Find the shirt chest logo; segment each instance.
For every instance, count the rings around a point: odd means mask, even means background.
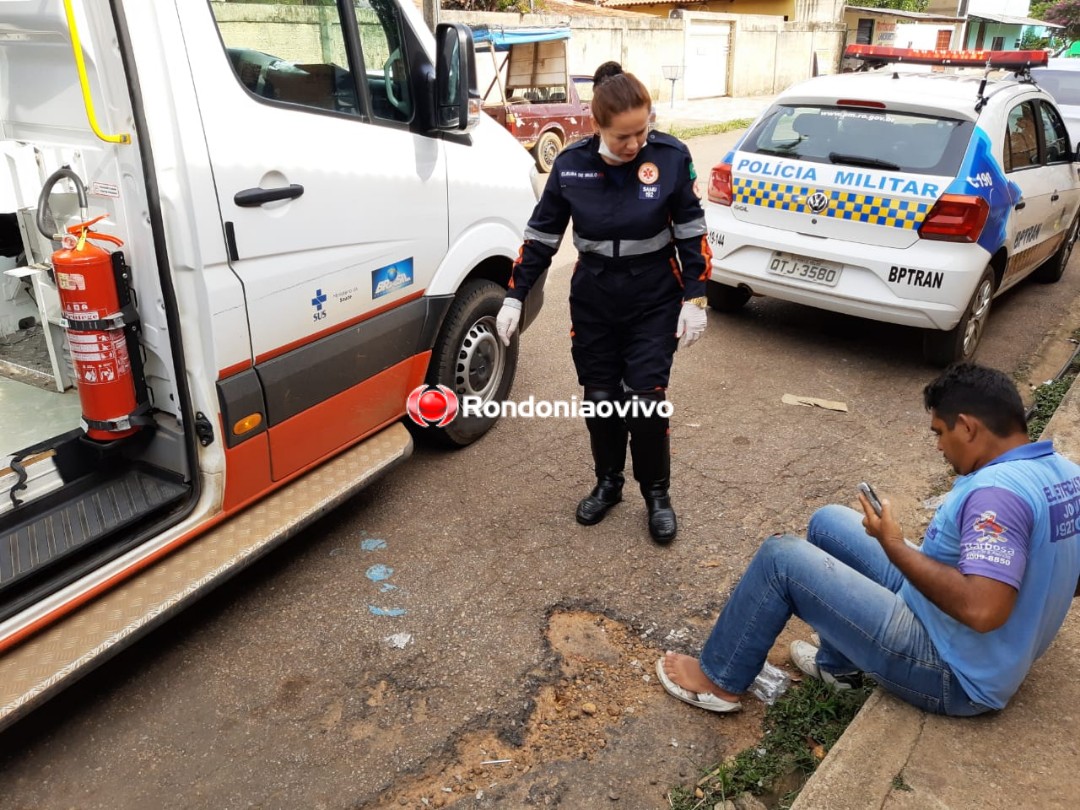
[[[655,200],[659,198],[659,185],[641,185],[639,192],[639,199],[644,200]]]
[[[640,165],[637,174],[639,181],[645,185],[654,185],[659,181],[660,175],[658,168],[653,162],[645,162]]]

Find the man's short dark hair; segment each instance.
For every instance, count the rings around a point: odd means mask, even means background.
[[[977,418],[995,435],[1004,438],[1027,430],[1025,410],[1019,393],[1011,379],[1001,371],[968,362],[953,364],[923,389],[924,407],[944,421],[950,429],[954,427],[958,416],[963,413]]]

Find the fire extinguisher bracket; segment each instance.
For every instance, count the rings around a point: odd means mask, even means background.
[[[152,427],[154,423],[153,419],[148,415],[150,410],[149,403],[143,403],[129,415],[110,420],[94,420],[83,416],[80,423],[83,430],[94,430],[112,432],[119,432],[141,427]]]
[[[84,321],[78,320],[71,320],[64,318],[60,319],[59,324],[62,328],[73,331],[104,331],[114,329],[120,329],[129,323],[123,312],[119,312],[102,319]]]

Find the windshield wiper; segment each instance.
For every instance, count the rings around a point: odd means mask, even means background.
[[[901,166],[887,161],[874,158],[855,155],[851,155],[834,152],[830,152],[828,156],[831,163],[835,164],[840,163],[844,164],[878,168],[889,170],[899,170]]]
[[[803,156],[792,151],[797,145],[797,143],[785,148],[771,148],[759,147],[755,153],[762,154],[780,156],[799,160],[803,159]]]

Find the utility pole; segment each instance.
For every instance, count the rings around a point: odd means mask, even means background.
[[[423,0],[423,6],[422,8],[424,20],[434,34],[439,21],[439,0]]]

